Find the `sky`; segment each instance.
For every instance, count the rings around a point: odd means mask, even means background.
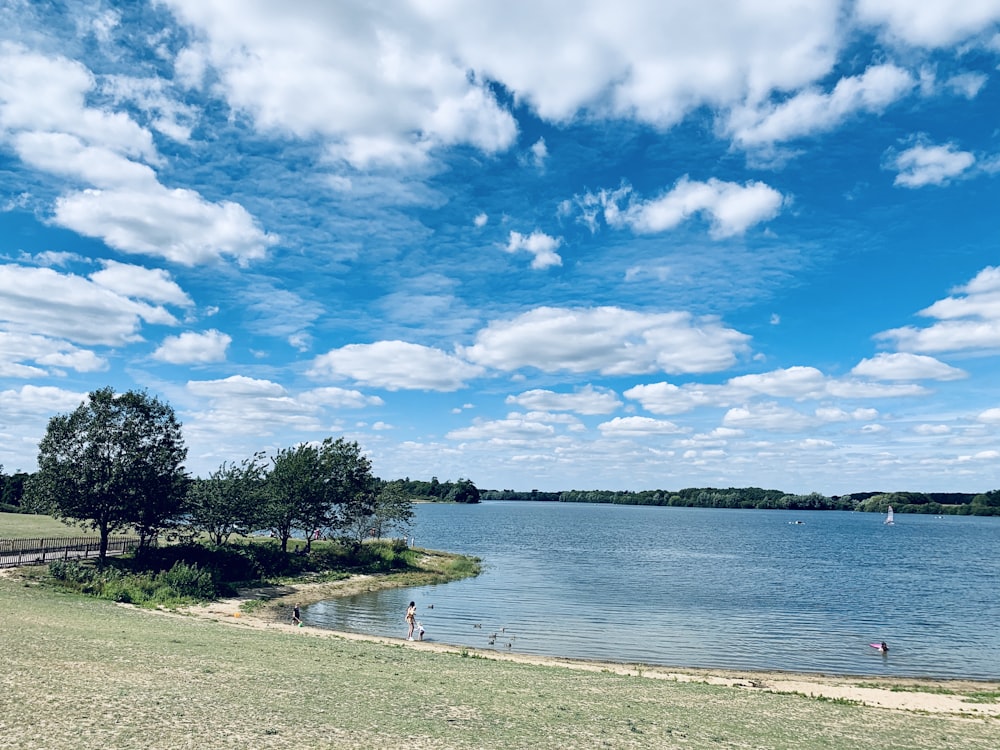
[[[472,479],[482,489],[667,489],[754,486],[831,495],[874,490],[983,492],[1000,485],[1000,0],[671,0],[504,0],[344,0],[150,0],[137,2],[0,0],[0,461],[6,473],[36,470],[37,448],[51,416],[72,412],[94,389],[143,390],[172,405],[183,426],[191,475],[204,476],[224,463],[330,436],[358,441],[381,478]]]

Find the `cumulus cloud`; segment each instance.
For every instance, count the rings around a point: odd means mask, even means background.
[[[849,117],[861,112],[880,112],[916,87],[916,81],[907,71],[891,64],[870,67],[861,75],[841,79],[829,93],[811,87],[777,103],[769,103],[733,109],[726,127],[736,143],[745,148],[758,148],[830,131]]]
[[[176,336],[167,337],[152,355],[154,359],[173,364],[201,364],[225,361],[227,349],[232,340],[231,336],[212,329],[202,333],[186,332]]]
[[[876,340],[892,343],[901,351],[935,353],[983,350],[994,350],[1000,347],[1000,267],[986,267],[968,284],[954,290],[952,295],[936,302],[918,313],[924,317],[935,318],[936,322],[925,328],[909,326],[883,331],[875,336]]]
[[[622,392],[625,397],[637,401],[650,413],[663,415],[680,414],[702,407],[731,407],[759,398],[782,398],[798,401],[834,398],[896,398],[926,394],[926,389],[914,384],[897,384],[887,385],[858,380],[833,378],[812,367],[796,366],[773,371],[734,377],[720,385],[710,384],[687,383],[680,386],[667,382],[637,385]],[[853,419],[870,419],[876,414],[861,409],[848,415]]]
[[[608,414],[620,407],[622,403],[615,392],[609,389],[588,385],[571,393],[558,393],[550,390],[538,389],[529,390],[517,395],[511,395],[506,398],[506,403],[515,404],[529,409],[545,411],[569,411],[585,415]]]
[[[124,296],[145,300],[156,303],[169,304],[192,308],[194,304],[190,298],[171,277],[169,273],[161,269],[151,269],[141,266],[126,264],[111,260],[102,260],[103,269],[88,276],[94,283]]]
[[[218,87],[234,110],[252,117],[259,129],[307,138],[317,135],[329,141],[331,153],[357,168],[419,165],[436,145],[469,144],[489,154],[511,146],[518,131],[512,115],[500,106],[488,84],[469,72],[477,69],[442,45],[445,29],[433,26],[417,6],[397,5],[392,13],[338,5],[293,5],[281,9],[259,2],[211,6],[189,0],[170,0],[169,5],[192,32],[192,42],[183,53],[182,61],[187,80],[196,85],[209,68],[218,75]],[[337,96],[319,96],[319,91],[337,91]]]
[[[261,230],[252,216],[239,204],[229,201],[210,203],[194,191],[187,189],[168,189],[156,183],[143,191],[90,189],[69,193],[56,200],[53,222],[86,236],[98,238],[120,251],[161,257],[188,266],[210,262],[228,254],[244,262],[264,256],[267,248],[279,240]]]
[[[615,375],[657,372],[688,373],[717,371],[732,365],[747,348],[749,336],[724,326],[714,318],[696,318],[685,312],[641,313],[614,307],[580,308],[540,307],[510,319],[494,321],[477,333],[475,343],[461,352],[467,359],[481,365],[507,371],[530,367],[546,372],[598,372]]]
[[[188,266],[230,255],[244,262],[259,257],[278,239],[261,230],[245,208],[229,200],[213,204],[191,189],[170,189],[160,184],[152,167],[163,162],[154,146],[150,131],[136,123],[129,115],[88,106],[87,100],[96,86],[94,76],[80,63],[32,52],[19,45],[0,42],[0,139],[8,140],[21,159],[36,169],[91,185],[88,189],[70,191],[57,199],[52,214],[52,223],[103,241],[121,252],[159,256]]]
[[[314,359],[308,375],[317,378],[329,377],[348,378],[375,387],[381,387],[391,391],[408,390],[453,391],[465,386],[467,380],[481,376],[484,372],[483,368],[437,349],[401,341],[382,341],[371,344],[352,344],[333,350]]]
[[[824,75],[834,62],[837,43],[839,4],[783,0],[765,3],[724,2],[708,18],[693,0],[669,3],[633,4],[612,7],[597,0],[575,2],[572,14],[559,4],[543,3],[485,6],[472,16],[453,3],[423,3],[420,9],[458,60],[502,83],[543,118],[566,123],[582,110],[602,115],[633,118],[659,128],[668,128],[699,107],[722,107],[746,97],[757,98],[772,90],[790,90]]]
[[[10,333],[0,330],[0,377],[31,378],[47,375],[59,375],[64,368],[82,372],[93,372],[106,370],[108,366],[107,360],[91,351],[77,347],[68,342],[44,336],[22,333]]]
[[[87,398],[88,394],[50,386],[25,385],[19,388],[0,391],[0,412],[4,415],[5,421],[20,423],[33,423],[40,433],[44,433],[46,423],[54,414],[69,413],[81,405]]]
[[[781,406],[776,403],[770,402],[766,403],[735,407],[727,411],[723,418],[723,426],[739,429],[759,429],[778,432],[796,432],[807,428],[815,424],[815,419],[794,409]]]
[[[154,162],[158,160],[151,133],[137,124],[127,114],[106,112],[86,105],[86,98],[95,85],[94,77],[84,65],[61,57],[51,57],[29,50],[21,45],[5,41],[0,43],[0,125],[7,132],[65,133],[93,146],[102,147],[114,152]]]
[[[751,227],[776,217],[785,201],[781,193],[762,182],[748,182],[742,185],[713,178],[704,182],[694,181],[685,176],[678,180],[672,188],[656,198],[648,200],[638,199],[627,186],[615,190],[586,195],[576,201],[584,210],[584,222],[594,228],[596,215],[593,209],[599,207],[608,225],[617,228],[628,228],[638,234],[650,234],[671,230],[695,216],[702,215],[709,221],[712,237],[721,238],[743,234]],[[618,205],[627,199],[626,206]]]
[[[11,332],[36,334],[86,345],[117,346],[140,340],[139,330],[143,322],[175,326],[178,320],[162,306],[149,304],[126,297],[88,279],[72,274],[63,274],[49,268],[30,268],[12,264],[0,267],[0,324]]]
[[[880,353],[872,358],[863,360],[850,371],[853,375],[873,378],[877,380],[903,380],[908,381],[926,379],[945,381],[966,378],[968,373],[960,369],[950,366],[930,356],[900,352],[898,353]]]
[[[606,436],[613,437],[640,437],[650,435],[675,434],[683,431],[679,426],[669,421],[637,416],[618,417],[598,425],[598,429]]]
[[[562,259],[556,251],[562,243],[562,239],[552,237],[540,231],[534,231],[528,236],[515,231],[510,231],[508,243],[504,249],[509,253],[515,253],[522,250],[530,253],[534,256],[530,268],[541,270],[549,267],[562,265]]]
[[[500,420],[475,420],[473,424],[467,427],[453,430],[447,433],[446,437],[453,440],[473,440],[478,441],[485,440],[503,443],[523,444],[527,441],[548,437],[555,434],[555,429],[551,425],[529,417],[514,417]]]
[[[937,145],[919,144],[891,157],[888,161],[887,167],[898,171],[894,184],[901,187],[916,188],[931,185],[944,185],[966,173],[974,164],[976,160],[972,153],[958,150],[953,144]]]
[[[857,0],[855,12],[861,22],[878,27],[888,39],[908,44],[929,47],[941,47],[965,40],[989,29],[1000,21],[1000,5],[994,0],[985,0],[981,2],[952,3],[945,0],[936,0],[913,3],[906,0]]]
[[[983,411],[977,415],[977,420],[987,424],[1000,424],[1000,408],[992,408]]]

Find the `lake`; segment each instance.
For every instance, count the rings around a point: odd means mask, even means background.
[[[413,599],[429,640],[501,651],[670,666],[1000,680],[1000,517],[898,515],[890,527],[879,514],[825,511],[728,510],[555,503],[493,502],[476,505],[419,504],[412,533],[415,546],[480,556],[485,566],[481,576],[440,585],[382,591],[316,603],[302,610],[306,625],[405,638],[404,612]],[[868,645],[884,639],[891,649],[885,656]]]

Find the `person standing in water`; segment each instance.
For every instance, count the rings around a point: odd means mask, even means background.
[[[413,635],[416,622],[415,618],[416,616],[416,607],[415,602],[411,601],[407,610],[405,618],[408,625],[408,633],[407,638],[408,642],[413,640]]]

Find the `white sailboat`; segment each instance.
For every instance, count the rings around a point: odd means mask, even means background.
[[[894,525],[893,510],[892,505],[888,506],[887,515],[884,524],[889,525]]]

